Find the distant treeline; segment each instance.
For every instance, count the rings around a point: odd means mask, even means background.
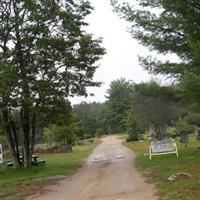
[[[197,109],[197,104],[189,102],[181,95],[181,90],[178,84],[166,85],[162,85],[158,82],[153,80],[149,82],[137,84],[131,81],[127,81],[123,78],[116,80],[111,83],[106,95],[107,100],[103,103],[95,103],[97,102],[89,103],[83,102],[74,106],[73,109],[74,113],[82,128],[82,137],[91,137],[105,134],[122,133],[127,132],[132,140],[136,140],[140,139],[140,135],[143,134],[151,129],[154,131],[156,138],[160,139],[164,137],[168,134],[177,135],[181,129],[186,129],[190,132],[194,131],[194,125],[200,125],[200,116]]]

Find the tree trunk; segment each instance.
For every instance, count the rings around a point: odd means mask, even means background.
[[[32,120],[32,128],[30,140],[31,146],[30,152],[31,158],[33,153],[35,141],[35,136],[36,122],[36,117],[34,116]]]
[[[24,134],[23,141],[23,163],[25,168],[27,168],[31,166],[31,160],[32,156],[30,152],[30,146],[31,148],[30,141],[30,119],[28,110],[26,105],[23,106],[23,111],[21,111],[21,119],[23,131],[23,136]]]
[[[13,142],[15,147],[16,153],[16,155],[18,159],[20,164],[21,164],[20,159],[19,145],[18,140],[17,133],[14,121],[11,119],[10,118],[11,128],[12,126],[13,138]]]
[[[15,146],[13,142],[13,137],[12,139],[11,132],[8,130],[6,130],[6,134],[8,142],[8,144],[12,160],[14,164],[15,169],[16,168],[19,168],[21,165],[19,157],[17,154],[17,152],[15,150]]]
[[[18,148],[19,147],[15,145],[19,143],[17,143],[14,140],[12,136],[12,132],[10,128],[8,113],[7,109],[5,107],[2,112],[3,116],[4,126],[6,133],[7,141],[8,139],[8,144],[11,155],[12,160],[14,164],[14,167],[18,168],[19,166],[20,168],[20,160],[18,152],[16,151]]]

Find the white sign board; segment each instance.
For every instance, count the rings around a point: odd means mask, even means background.
[[[153,155],[158,155],[167,154],[176,153],[178,157],[178,153],[177,148],[175,141],[174,143],[173,140],[169,138],[166,139],[164,139],[160,141],[157,141],[151,142],[151,144],[149,148],[149,150],[150,160]]]

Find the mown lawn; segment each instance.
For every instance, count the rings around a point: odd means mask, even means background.
[[[125,145],[135,152],[137,153],[137,166],[148,178],[148,180],[154,182],[158,190],[158,194],[161,200],[200,200],[200,151],[198,148],[200,147],[200,143],[193,138],[191,138],[188,147],[186,147],[177,141],[179,154],[179,158],[174,154],[158,156],[153,156],[151,161],[149,160],[149,156],[146,156],[143,154],[148,153],[149,142],[137,143],[125,143]],[[186,180],[182,180],[171,183],[167,180],[169,176],[177,172],[185,172],[190,173],[193,177]]]
[[[95,142],[94,144],[90,144],[76,147],[74,147],[72,153],[58,154],[51,154],[41,155],[39,159],[43,159],[47,162],[42,166],[33,167],[29,169],[17,169],[7,168],[6,166],[0,167],[0,199],[2,200],[7,199],[11,200],[18,199],[22,199],[22,196],[33,191],[28,191],[30,185],[37,181],[37,184],[41,184],[43,183],[45,184],[49,181],[44,177],[51,177],[59,175],[63,175],[67,176],[75,172],[78,168],[82,166],[85,160],[92,151],[96,146]]]

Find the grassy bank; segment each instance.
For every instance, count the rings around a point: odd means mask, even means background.
[[[158,156],[153,156],[151,162],[148,156],[143,155],[148,152],[149,142],[137,143],[125,143],[126,146],[132,150],[137,153],[137,165],[140,170],[147,176],[150,181],[154,182],[157,188],[160,199],[165,200],[196,200],[200,199],[200,150],[197,148],[200,147],[200,143],[193,138],[192,138],[189,143],[188,147],[183,147],[185,146],[177,142],[178,146],[179,155],[178,159],[175,154],[166,155]],[[185,180],[181,180],[171,183],[167,180],[169,176],[177,172],[186,172],[191,174],[192,178]]]
[[[10,169],[5,166],[0,167],[0,199],[10,199],[8,200],[15,199],[21,199],[27,192],[30,193],[33,191],[29,191],[29,186],[33,184],[33,183],[37,181],[37,184],[45,183],[49,181],[44,177],[51,177],[59,175],[63,175],[67,176],[75,172],[79,167],[83,165],[84,161],[96,146],[98,144],[91,144],[87,145],[80,146],[72,148],[74,152],[65,154],[52,154],[42,155],[39,157],[47,162],[43,166],[33,167],[29,169]]]

